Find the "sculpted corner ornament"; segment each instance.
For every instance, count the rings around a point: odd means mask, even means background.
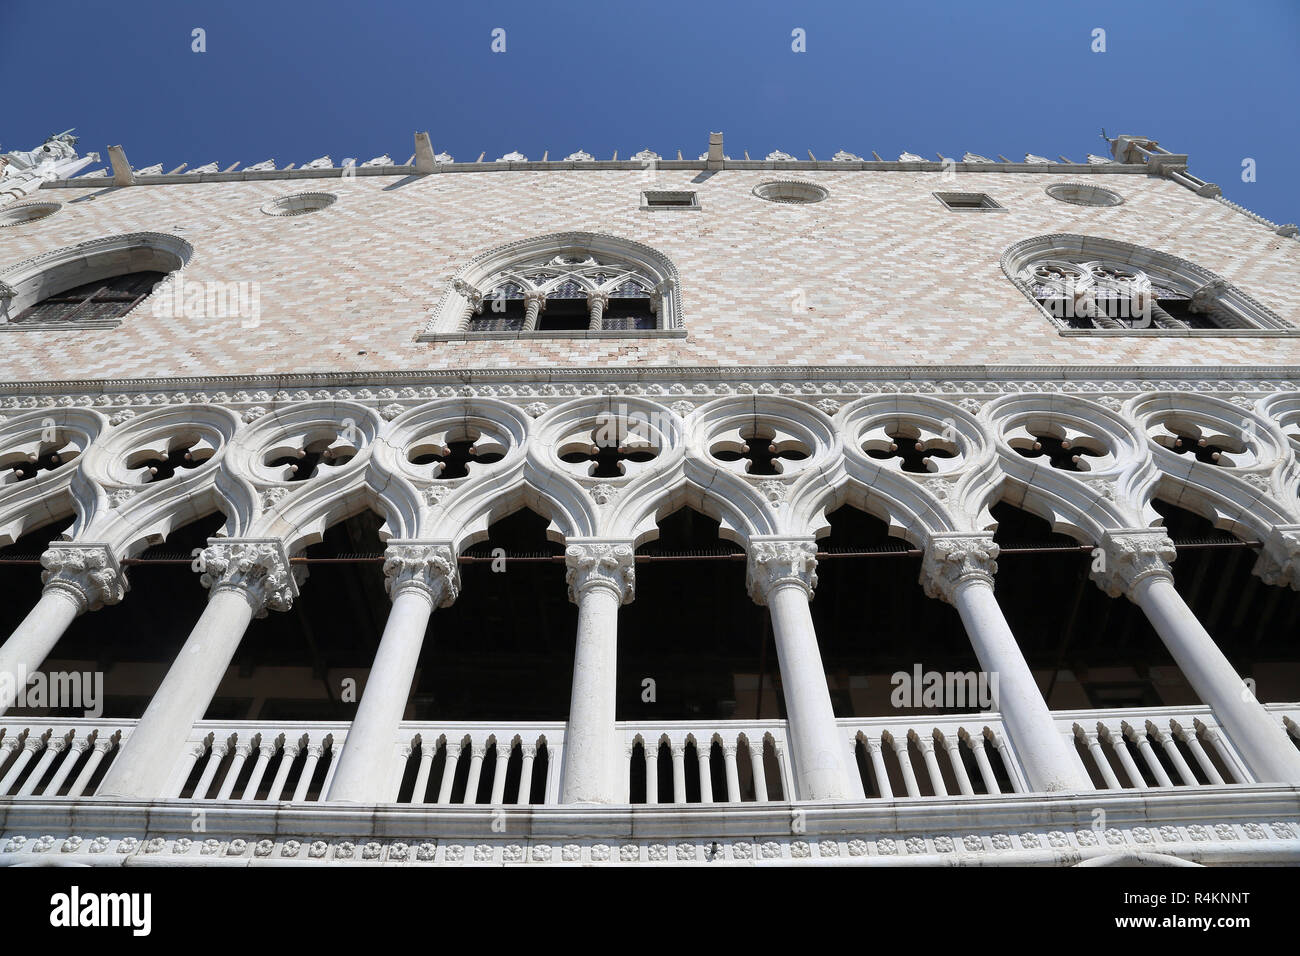
[[[393,600],[404,588],[418,588],[427,594],[435,607],[448,607],[458,598],[460,583],[458,565],[454,551],[448,543],[432,544],[404,542],[390,545],[386,550],[383,571],[385,578],[385,589]]]
[[[125,576],[112,552],[106,545],[54,542],[42,555],[42,583],[46,589],[59,590],[72,597],[81,611],[95,610],[105,605],[116,604],[123,598],[129,586]]]
[[[1253,570],[1266,584],[1300,590],[1300,525],[1273,527],[1265,541]]]
[[[969,581],[982,581],[991,587],[998,568],[996,560],[1001,550],[988,533],[959,536],[933,536],[926,547],[920,579],[927,596],[953,603],[957,587]]]
[[[1148,578],[1155,576],[1173,577],[1169,563],[1175,560],[1177,553],[1173,542],[1163,530],[1140,529],[1136,530],[1106,532],[1099,549],[1100,553],[1095,554],[1090,576],[1110,597],[1132,596],[1137,585]]]
[[[576,604],[588,588],[599,586],[611,588],[618,594],[620,603],[629,603],[634,599],[635,583],[634,550],[630,542],[604,543],[585,542],[568,544],[565,551],[566,577],[570,600]]]
[[[232,540],[228,541],[212,541],[200,554],[201,583],[215,595],[219,590],[237,590],[243,592],[253,606],[256,617],[266,617],[267,610],[286,611],[291,608],[301,582],[307,577],[306,567],[292,567],[280,541],[269,539]]]
[[[816,545],[813,540],[802,539],[752,540],[747,565],[747,588],[752,599],[760,605],[766,605],[768,596],[777,587],[788,584],[795,584],[802,588],[810,600],[817,586],[816,567]]]

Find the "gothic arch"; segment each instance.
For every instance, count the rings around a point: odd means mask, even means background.
[[[193,248],[186,240],[165,233],[139,232],[94,239],[46,252],[0,270],[0,327],[44,299],[80,285],[133,272],[161,272],[169,275],[183,268],[192,258]]]
[[[1197,328],[1233,331],[1266,329],[1297,331],[1294,327],[1252,297],[1208,269],[1181,257],[1116,239],[1076,234],[1050,234],[1022,240],[1009,247],[1001,258],[1001,267],[1008,278],[1057,328],[1105,330],[1126,332]],[[1119,309],[1120,319],[1106,313],[1117,311],[1105,303],[1121,303],[1142,311],[1140,321]],[[1167,314],[1162,306],[1178,302],[1182,317]]]
[[[566,280],[575,282],[584,294],[610,290],[627,275],[635,276],[657,300],[657,330],[678,330],[684,328],[679,279],[676,267],[668,257],[647,245],[608,234],[576,231],[538,236],[509,243],[475,255],[453,275],[422,334],[463,332],[469,317],[498,286],[507,281],[518,283],[520,294],[549,294]],[[535,283],[523,273],[542,269],[546,278]],[[594,277],[602,265],[611,276],[602,283]],[[551,274],[544,270],[548,262],[556,265]],[[571,264],[567,259],[582,259]]]

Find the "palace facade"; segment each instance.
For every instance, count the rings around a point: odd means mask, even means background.
[[[877,156],[731,158],[717,133],[701,155],[455,160],[417,133],[411,159],[138,169],[114,146],[103,169],[64,133],[0,171],[0,639],[0,865],[531,865],[1296,864],[1300,855],[1300,261],[1298,234],[1231,203],[1153,139],[1121,135],[1087,159]]]

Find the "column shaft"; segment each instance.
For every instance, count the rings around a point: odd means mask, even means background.
[[[1261,782],[1300,783],[1300,753],[1291,743],[1282,727],[1254,697],[1225,656],[1188,607],[1167,575],[1151,575],[1140,580],[1134,588],[1133,599],[1142,609],[1186,678],[1203,702],[1211,708],[1248,765]]]
[[[996,705],[1033,791],[1041,792],[1064,791],[1089,791],[1094,789],[1067,738],[1059,731],[997,601],[993,588],[983,579],[972,577],[963,580],[954,587],[953,599],[984,674],[996,675]]]
[[[406,708],[420,653],[434,605],[432,596],[420,587],[405,587],[397,592],[354,719],[350,728],[328,796],[328,800],[367,803],[386,801],[389,796],[387,788],[399,726]]]
[[[842,759],[843,743],[836,723],[805,589],[795,582],[778,582],[767,596],[782,682],[797,784],[796,798],[806,800],[843,800],[849,792]]]
[[[579,596],[579,613],[569,715],[565,734],[562,803],[613,803],[618,801],[617,755],[619,751],[615,722],[617,663],[617,620],[621,597],[615,588],[593,585],[584,589]]]
[[[97,795],[146,799],[163,796],[174,767],[195,723],[202,719],[253,616],[254,607],[246,593],[236,589],[222,589],[213,593],[204,611],[145,712],[105,776]]]
[[[73,594],[63,588],[49,588],[44,591],[40,599],[4,644],[0,646],[0,716],[13,704],[18,693],[25,684],[28,673],[40,667],[71,623],[81,611],[81,605]]]

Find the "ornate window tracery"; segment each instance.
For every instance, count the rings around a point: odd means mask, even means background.
[[[1216,275],[1188,261],[1161,252],[1113,240],[1073,235],[1056,235],[1026,240],[1008,249],[1001,260],[1005,273],[1062,331],[1141,332],[1184,332],[1271,330],[1297,331],[1294,327]]]
[[[546,334],[649,333],[681,329],[679,294],[675,270],[667,259],[644,246],[612,237],[586,233],[572,233],[523,241],[483,255],[466,266],[452,281],[436,315],[419,338],[432,341],[440,335],[471,336],[486,333],[516,335]]]

